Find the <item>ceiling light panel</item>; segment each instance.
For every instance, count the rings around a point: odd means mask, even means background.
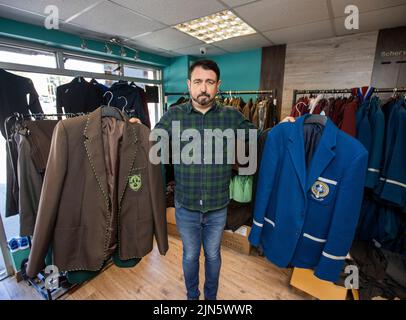
[[[212,43],[235,37],[257,33],[255,30],[230,11],[226,10],[221,12],[176,25],[175,28],[206,43]]]

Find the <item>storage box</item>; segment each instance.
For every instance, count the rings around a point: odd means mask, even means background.
[[[170,207],[166,209],[167,219],[167,230],[168,234],[176,237],[180,238],[176,225],[175,213],[175,209],[174,207]]]
[[[14,252],[10,252],[9,250],[10,255],[13,265],[15,272],[15,273],[19,273],[21,270],[21,266],[22,262],[26,259],[28,259],[30,252],[30,248],[25,248],[27,249],[20,249]]]
[[[245,225],[243,226],[242,226],[234,232],[233,232],[229,230],[225,230],[223,234],[222,243],[223,246],[230,248],[238,252],[249,255],[251,252],[251,246],[248,240],[248,237],[251,230],[251,227]]]
[[[176,225],[175,212],[175,208],[173,207],[169,207],[166,209],[167,219],[167,223],[170,224]]]
[[[348,289],[334,284],[333,282],[325,281],[318,278],[314,275],[314,271],[310,269],[294,268],[290,283],[293,286],[305,292],[318,299],[323,300],[345,300],[347,296]]]

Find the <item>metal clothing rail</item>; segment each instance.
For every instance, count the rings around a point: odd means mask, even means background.
[[[348,89],[323,89],[297,90],[293,90],[293,103],[295,103],[297,99],[297,95],[312,94],[329,94],[348,93],[352,93],[354,89],[350,89],[346,88]],[[391,93],[406,92],[406,88],[374,88],[373,93]]]
[[[12,71],[29,72],[35,73],[56,75],[65,76],[75,77],[80,76],[85,78],[89,78],[109,80],[116,81],[123,80],[131,82],[131,81],[141,83],[158,85],[162,84],[162,80],[154,80],[142,78],[124,76],[118,75],[99,73],[91,72],[76,70],[72,70],[60,68],[55,68],[43,67],[10,63],[0,62],[0,68],[6,70]]]
[[[234,95],[253,94],[276,94],[276,90],[250,90],[246,91],[220,91],[216,94],[219,95]],[[165,96],[171,96],[175,95],[178,96],[189,95],[189,92],[165,92]]]
[[[6,144],[8,151],[8,152],[11,157],[11,142],[12,142],[10,137],[11,135],[9,131],[10,127],[9,125],[10,121],[14,119],[15,123],[22,120],[27,119],[27,120],[31,119],[38,120],[46,120],[47,117],[57,117],[59,121],[64,115],[68,118],[84,115],[86,113],[64,113],[46,114],[42,113],[26,114],[14,113],[13,115],[6,118],[4,122],[4,127],[6,135]],[[16,172],[16,168],[14,168],[13,160],[12,162],[11,159],[7,159],[7,161],[10,161],[10,165],[14,175],[14,172]]]

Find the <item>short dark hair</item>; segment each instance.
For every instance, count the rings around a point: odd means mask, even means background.
[[[216,62],[215,62],[211,60],[198,60],[191,65],[189,69],[189,79],[191,79],[191,75],[193,71],[196,67],[201,67],[206,70],[211,70],[215,72],[217,76],[217,81],[221,80],[220,79],[220,70]]]

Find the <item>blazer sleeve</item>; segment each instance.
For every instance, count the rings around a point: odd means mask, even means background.
[[[44,260],[50,246],[54,232],[54,228],[58,213],[58,209],[67,170],[68,156],[68,141],[66,132],[62,120],[56,126],[52,137],[51,146],[42,188],[39,205],[37,219],[35,226],[32,245],[27,268],[27,275],[34,278],[43,268],[45,264]]]
[[[42,179],[41,174],[37,171],[34,163],[31,157],[31,148],[28,140],[26,136],[21,135],[19,144],[18,155],[18,164],[17,169],[18,173],[19,195],[20,223],[20,236],[32,236],[33,234],[38,208],[42,185]]]
[[[392,202],[401,207],[406,206],[406,169],[405,165],[406,157],[406,109],[400,109],[398,116],[398,125],[396,129],[396,138],[385,179],[382,192],[380,196],[381,198]]]
[[[344,175],[340,182],[340,186],[337,192],[336,203],[326,242],[320,259],[318,265],[315,270],[315,275],[321,279],[333,282],[337,280],[342,269],[344,262],[352,244],[356,229],[359,217],[363,195],[365,176],[368,160],[368,152],[365,150],[354,158],[351,165]]]
[[[160,254],[165,255],[168,249],[167,221],[166,220],[166,205],[164,188],[161,164],[154,164],[148,161],[148,170],[149,184],[151,189],[149,193],[151,198],[150,200],[152,204],[153,211],[154,231],[155,236]],[[150,148],[153,144],[153,142],[149,142]]]
[[[275,181],[277,170],[279,153],[278,155],[278,143],[277,139],[278,135],[278,128],[276,127],[270,131],[266,140],[260,163],[258,182],[256,188],[256,194],[254,202],[253,225],[249,236],[249,240],[254,247],[259,245],[265,219],[266,212]]]
[[[366,175],[366,182],[365,186],[371,188],[375,188],[379,183],[380,173],[384,142],[385,132],[385,122],[384,115],[379,106],[378,109],[375,113],[373,119],[372,143],[372,147],[370,153],[368,168]]]

